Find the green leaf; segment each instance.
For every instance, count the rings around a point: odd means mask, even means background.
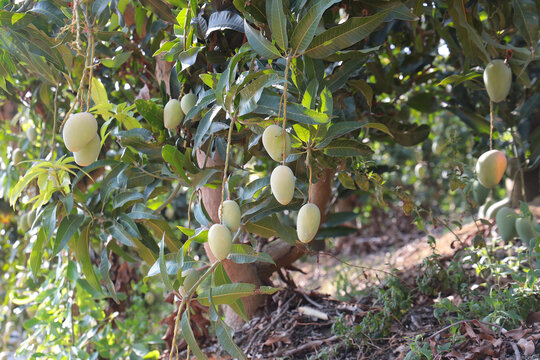
[[[164,129],[163,116],[163,107],[149,100],[148,101],[141,99],[137,99],[135,103],[137,110],[150,125],[160,130]]]
[[[355,89],[361,92],[364,97],[369,108],[371,108],[373,96],[373,91],[370,85],[363,79],[360,79],[356,80],[351,80],[347,83]]]
[[[287,115],[288,119],[299,123],[315,125],[329,122],[330,119],[328,115],[317,111],[306,108],[302,105],[290,102],[287,102]],[[274,116],[281,116],[278,114],[280,98],[281,97],[264,93],[259,100],[257,109],[253,112]]]
[[[262,262],[266,262],[270,263],[275,264],[275,263],[271,256],[265,253],[259,253],[254,250],[250,245],[242,244],[234,244],[231,251],[230,258],[233,262],[240,264],[247,263]]]
[[[99,268],[101,277],[105,282],[105,285],[111,296],[118,305],[119,302],[118,297],[113,283],[111,279],[109,274],[111,266],[108,257],[108,252],[105,248],[102,252],[101,260]]]
[[[304,54],[314,58],[325,58],[340,50],[344,49],[351,46],[368,37],[380,24],[384,22],[389,10],[385,10],[372,16],[362,17],[355,17],[351,18],[344,23],[327,30],[314,38],[307,49]]]
[[[75,256],[79,264],[81,265],[82,271],[86,278],[88,282],[93,288],[101,293],[101,286],[97,277],[94,270],[89,251],[89,232],[91,225],[90,223],[86,228],[81,231],[81,233],[76,241],[75,248]]]
[[[32,247],[32,250],[30,256],[30,266],[33,275],[35,279],[40,269],[43,256],[43,248],[45,241],[47,237],[45,231],[42,226],[39,230],[37,237]]]
[[[207,133],[214,119],[219,112],[221,107],[215,104],[202,118],[197,128],[196,133],[194,137],[194,143],[193,148],[196,149],[199,147],[203,138]]]
[[[214,286],[218,286],[232,283],[225,271],[222,262],[216,268],[213,274],[212,278]],[[240,299],[235,300],[227,305],[237,314],[243,319],[247,322],[248,320],[243,303]],[[213,293],[212,296],[213,298]]]
[[[181,176],[189,185],[190,181],[187,177],[183,168],[184,157],[176,147],[166,144],[162,149],[162,156],[164,160],[172,166],[176,174]]]
[[[117,69],[118,68],[130,58],[132,53],[131,51],[127,51],[129,52],[124,52],[119,54],[115,56],[111,59],[102,59],[101,62],[105,67]]]
[[[229,304],[244,297],[246,297],[254,294],[256,288],[254,284],[246,283],[231,283],[214,287],[212,291],[212,298],[215,305]],[[204,291],[200,293],[197,299],[202,305],[207,306],[209,305],[208,294],[208,290],[204,290]]]
[[[287,24],[287,20],[284,12],[282,0],[266,0],[268,22],[270,29],[272,33],[272,37],[276,42],[279,47],[283,50],[287,50],[288,46]]]
[[[280,57],[281,55],[277,48],[269,41],[258,31],[254,29],[244,19],[244,30],[248,41],[252,48],[260,55],[265,58],[270,59],[274,59]]]
[[[336,157],[359,156],[363,156],[372,154],[374,152],[368,146],[359,142],[355,140],[339,139],[333,141],[325,147],[323,151],[325,155]]]
[[[135,220],[139,220],[152,219],[161,220],[162,218],[151,210],[146,207],[143,203],[138,203],[133,206],[132,210],[128,215],[131,219]]]
[[[61,26],[65,25],[67,19],[60,9],[59,9],[49,1],[39,1],[29,10],[32,12],[37,13],[43,15],[46,19],[50,19],[57,25]]]
[[[243,88],[240,92],[240,100],[238,108],[238,115],[241,116],[249,113],[257,107],[257,103],[261,96],[264,89],[269,86],[276,84],[283,81],[275,72],[269,72],[269,70],[265,70],[254,74],[252,74],[257,76],[255,80]]]
[[[104,86],[98,78],[94,77],[92,78],[91,97],[95,105],[98,106],[103,104],[107,104],[109,103],[107,93]]]
[[[165,245],[165,235],[163,235],[163,236],[160,243],[160,248],[158,261],[161,277],[168,291],[172,291],[173,287],[171,282],[167,271],[167,267],[165,263],[165,257],[164,253]]]
[[[454,86],[456,86],[466,81],[468,81],[478,77],[482,76],[482,74],[477,72],[470,72],[470,73],[462,75],[456,74],[451,75],[440,81],[437,85],[438,86],[445,86],[450,84],[454,84]]]
[[[326,114],[331,117],[333,114],[333,97],[331,91],[326,87],[324,87],[320,95],[320,102],[319,111]]]
[[[231,328],[224,323],[220,318],[216,325],[216,335],[219,342],[226,351],[231,355],[233,359],[247,360],[246,356],[240,348],[235,343],[232,336],[234,332]]]
[[[125,191],[115,196],[113,200],[113,209],[117,209],[129,202],[132,201],[144,200],[144,196],[141,192],[135,191]]]
[[[156,219],[146,219],[144,222],[145,225],[151,229],[154,233],[156,237],[160,238],[164,238],[168,248],[172,252],[177,252],[181,245],[180,241],[177,237],[173,230],[170,226],[168,222],[160,217]]]
[[[189,120],[193,118],[196,115],[200,113],[202,109],[206,108],[206,106],[210,104],[215,101],[216,101],[216,98],[213,92],[209,92],[211,93],[205,96],[197,102],[197,103],[186,115],[184,119],[184,123]]]
[[[345,62],[331,75],[326,77],[323,82],[324,86],[326,87],[333,93],[343,87],[351,76],[360,68],[366,63],[362,58],[355,57]]]
[[[302,54],[306,49],[313,39],[318,25],[323,14],[326,10],[334,4],[339,2],[341,0],[317,0],[315,3],[300,20],[294,29],[290,39],[290,42],[293,54]]]
[[[309,109],[313,109],[314,108],[317,97],[318,89],[319,84],[316,78],[313,78],[308,84],[302,100],[302,105],[307,108]]]
[[[334,139],[341,136],[361,128],[367,125],[367,122],[351,121],[346,121],[344,122],[337,122],[332,124],[328,130],[326,134],[322,139],[322,141],[315,147],[318,149],[324,148],[326,146]]]
[[[514,11],[514,15],[513,17],[514,23],[519,30],[519,32],[527,42],[529,46],[533,47],[537,46],[539,31],[539,14],[536,3],[532,0],[512,0],[512,7]]]
[[[261,236],[265,238],[269,238],[273,236],[278,236],[278,232],[276,228],[277,227],[281,226],[279,222],[275,216],[268,216],[256,222],[249,222],[244,226],[246,230],[250,233],[255,234]]]
[[[130,247],[134,246],[131,235],[119,224],[117,223],[112,223],[114,224],[107,229],[107,230],[112,237],[117,240],[122,244]]]
[[[85,219],[84,215],[75,214],[69,215],[63,218],[59,225],[54,242],[54,247],[52,257],[56,256],[65,247],[68,242],[79,229],[83,223]]]
[[[188,316],[189,310],[183,312],[181,322],[182,336],[183,336],[190,349],[197,358],[199,360],[203,360],[207,359],[206,355],[202,352],[194,336],[190,323]]]
[[[164,1],[160,0],[141,0],[141,3],[147,8],[151,10],[158,16],[162,19],[171,23],[176,24],[176,18],[172,10]]]
[[[203,48],[203,47],[198,46],[200,47],[192,47],[180,53],[177,58],[181,65],[181,71],[183,71],[188,68],[194,64],[195,64],[198,54]]]
[[[353,190],[356,190],[356,186],[354,181],[351,175],[345,172],[341,172],[338,174],[338,178],[340,182],[345,188]]]

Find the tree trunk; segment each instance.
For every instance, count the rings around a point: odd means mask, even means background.
[[[270,276],[279,268],[286,267],[301,257],[305,252],[305,246],[292,246],[279,239],[268,244],[263,250],[269,254],[275,261],[276,265],[266,263],[246,264],[237,264],[229,260],[224,260],[223,265],[232,282],[242,282],[255,284],[257,287],[267,282]],[[331,191],[331,180],[335,170],[327,169],[324,173],[323,178],[312,186],[311,201],[320,207],[321,214],[321,225],[324,221]],[[218,214],[221,201],[222,186],[215,189],[207,187],[201,188],[201,199],[206,210],[214,223],[220,223]],[[254,295],[242,299],[248,319],[252,317],[264,301],[264,295]],[[245,323],[230,307],[226,307],[225,316],[227,324],[236,329],[240,328]],[[223,160],[216,152],[214,158],[210,157],[206,160],[206,166],[210,167],[223,165]],[[203,151],[197,149],[196,156],[200,168],[204,166],[206,155]],[[212,262],[216,260],[206,242],[204,247],[207,255]]]

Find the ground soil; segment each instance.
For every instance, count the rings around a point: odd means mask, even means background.
[[[436,239],[434,248],[429,245],[426,236],[410,225],[411,219],[395,213],[389,222],[365,226],[356,234],[345,239],[338,239],[332,247],[316,256],[305,258],[297,264],[299,271],[283,272],[273,279],[276,285],[285,289],[268,298],[268,304],[253,319],[234,335],[234,340],[251,359],[404,359],[410,350],[412,341],[419,336],[430,344],[432,359],[495,359],[540,360],[540,313],[531,312],[531,317],[519,327],[512,330],[490,325],[475,319],[468,319],[455,324],[462,336],[461,341],[443,354],[436,354],[436,346],[450,342],[450,326],[441,323],[433,316],[433,304],[441,294],[430,296],[419,295],[414,297],[412,306],[400,319],[396,319],[385,336],[368,339],[349,338],[336,330],[336,323],[343,327],[352,329],[370,312],[379,311],[373,304],[373,298],[361,292],[375,286],[382,286],[385,276],[394,269],[405,286],[413,288],[423,260],[435,252],[439,254],[442,262],[449,262],[458,250],[471,245],[475,235],[480,232],[487,236],[496,229],[492,226],[470,223],[452,232],[434,229],[430,232]],[[215,359],[230,359],[215,341],[207,341],[204,345],[209,357]],[[344,293],[343,279],[349,282],[347,289],[354,289],[354,295]],[[540,218],[540,206],[530,206],[536,218]],[[453,294],[445,294],[449,299],[454,299]]]

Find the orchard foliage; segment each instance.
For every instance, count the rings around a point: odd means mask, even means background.
[[[538,4],[531,0],[363,1],[283,0],[260,1],[126,0],[8,2],[0,0],[0,104],[4,102],[2,122],[0,196],[21,214],[35,213],[29,232],[19,231],[29,252],[28,265],[35,279],[43,282],[43,267],[67,273],[71,285],[97,298],[119,299],[109,273],[113,256],[129,263],[146,263],[149,270],[143,276],[156,277],[188,307],[197,290],[199,303],[210,307],[210,317],[222,346],[234,357],[245,357],[231,339],[229,328],[218,315],[217,305],[227,304],[243,318],[247,318],[241,298],[254,294],[273,294],[278,288],[231,282],[220,261],[212,263],[199,255],[200,245],[208,242],[218,260],[230,259],[233,263],[275,263],[275,259],[253,247],[262,238],[285,242],[306,252],[308,248],[300,243],[342,234],[341,220],[324,224],[326,210],[311,204],[311,187],[330,173],[341,189],[373,192],[383,205],[383,173],[396,170],[377,156],[385,143],[402,147],[423,146],[428,158],[433,156],[430,143],[447,141],[429,130],[443,126],[435,121],[451,114],[476,138],[476,146],[468,150],[477,157],[489,147],[490,99],[482,81],[483,68],[493,59],[506,59],[513,79],[507,99],[495,105],[494,140],[497,149],[508,151],[524,171],[537,171],[540,158],[540,128],[533,126],[538,112]],[[201,191],[221,188],[221,201],[233,199],[240,208],[240,225],[219,225],[201,200]],[[196,356],[204,359],[192,333],[189,311],[178,313],[174,342],[179,332]],[[409,194],[396,187],[390,196],[401,199],[405,213],[419,214]],[[88,111],[99,124],[72,130],[70,120]],[[458,170],[455,188],[462,187],[474,176],[472,167]],[[91,144],[82,160],[70,153]],[[76,150],[65,136],[78,136]],[[236,208],[231,223],[239,222]],[[294,225],[299,209],[303,217]]]

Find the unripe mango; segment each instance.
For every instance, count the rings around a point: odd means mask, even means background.
[[[35,141],[37,137],[37,132],[35,127],[33,126],[32,126],[28,128],[25,133],[26,133],[27,139],[31,142]]]
[[[67,149],[72,152],[77,152],[87,145],[96,136],[98,129],[97,121],[91,113],[85,112],[70,115],[64,126],[63,131],[63,137],[64,143]]]
[[[491,219],[495,218],[499,210],[511,203],[509,198],[506,198],[494,203],[490,206],[487,208],[485,216],[486,219]]]
[[[270,125],[264,130],[262,138],[263,146],[267,152],[274,161],[281,162],[283,158],[283,130],[281,126],[275,125]],[[290,154],[291,148],[291,142],[289,133],[286,132],[285,137],[286,141],[285,152],[286,157]]]
[[[186,94],[181,98],[180,102],[181,108],[185,116],[196,104],[198,100],[197,96],[191,92],[187,94]]]
[[[19,219],[19,222],[18,222],[20,230],[23,232],[27,232],[29,230],[28,221],[28,215],[27,213],[23,213]]]
[[[80,166],[87,166],[91,164],[96,161],[99,155],[101,147],[99,135],[95,134],[93,139],[85,146],[80,150],[74,153],[75,162]]]
[[[477,205],[481,205],[484,204],[489,194],[489,189],[488,189],[481,184],[478,180],[475,180],[472,185],[472,193],[473,197],[477,204]]]
[[[278,202],[283,205],[287,205],[292,199],[294,194],[295,184],[295,179],[294,175],[292,171],[288,166],[280,165],[275,168],[272,173],[270,181],[271,189],[272,193]]]
[[[232,247],[232,237],[231,233],[228,228],[224,225],[220,224],[213,224],[208,233],[208,241],[210,249],[212,253],[217,259],[221,261],[225,259],[231,251]]]
[[[144,299],[147,305],[153,305],[155,301],[155,297],[154,293],[153,293],[149,291],[145,294]]]
[[[486,67],[483,74],[483,77],[486,89],[491,100],[496,103],[503,101],[508,96],[512,81],[512,70],[500,59],[494,59]]]
[[[14,165],[18,165],[23,159],[24,155],[24,152],[20,149],[18,148],[14,150],[12,154],[12,160]]]
[[[505,171],[507,163],[506,157],[501,151],[497,150],[490,150],[481,155],[478,160],[476,164],[476,169],[478,181],[485,187],[489,189],[494,188],[500,181]]]
[[[421,163],[417,163],[414,169],[415,176],[419,179],[423,179],[425,177],[426,171],[426,166],[423,164]]]
[[[298,237],[301,242],[306,243],[310,242],[314,238],[317,233],[320,224],[320,220],[321,216],[318,206],[312,203],[307,203],[301,207],[298,213],[297,220],[297,233]]]
[[[521,238],[524,243],[529,244],[531,240],[535,238],[535,233],[533,228],[528,218],[517,218],[515,223],[516,231],[519,237]]]
[[[197,282],[199,279],[199,272],[195,269],[190,269],[185,271],[183,284],[179,289],[180,293],[182,296],[186,296],[187,294],[191,289]]]
[[[174,129],[180,125],[185,115],[182,109],[180,101],[174,99],[170,99],[167,103],[164,108],[164,127],[168,129]]]
[[[513,238],[516,234],[516,228],[515,226],[517,214],[514,210],[507,207],[503,207],[496,213],[496,223],[500,234],[503,240],[507,241]]]
[[[31,229],[34,222],[36,218],[36,212],[32,210],[28,212],[28,214],[26,218],[27,223],[26,226],[29,229]]]
[[[239,205],[235,201],[231,200],[225,200],[222,205],[219,212],[219,217],[223,225],[225,225],[233,234],[239,228],[240,224],[241,215],[241,211]]]
[[[432,152],[436,155],[441,155],[443,152],[445,148],[445,144],[441,141],[437,141],[437,140],[432,143]]]

